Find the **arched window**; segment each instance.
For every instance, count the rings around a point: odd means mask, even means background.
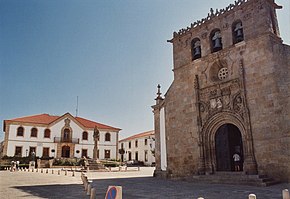
[[[32,128],[31,131],[31,137],[37,137],[37,129],[36,128]]]
[[[67,129],[64,129],[63,137],[63,141],[69,141],[70,139],[70,129],[66,128]]]
[[[111,141],[111,137],[110,133],[106,133],[105,136],[105,141]]]
[[[242,23],[239,19],[238,21],[234,22],[232,26],[233,43],[234,44],[235,44],[244,40],[244,36]]]
[[[201,58],[201,44],[200,39],[196,38],[192,40],[191,44],[192,60],[194,60],[200,58]]]
[[[215,29],[215,31],[214,29],[210,35],[211,46],[212,52],[216,52],[222,49],[223,47],[222,42],[222,38],[221,33],[219,29]]]
[[[88,132],[84,131],[82,135],[82,139],[84,140],[88,140]]]
[[[24,136],[24,128],[22,127],[18,127],[17,132],[17,136]]]
[[[51,133],[50,129],[45,129],[44,134],[44,138],[50,138],[50,131]]]

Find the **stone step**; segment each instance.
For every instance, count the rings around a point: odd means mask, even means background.
[[[189,181],[198,182],[211,183],[232,184],[248,185],[255,186],[270,186],[276,184],[280,183],[279,182],[275,180],[264,175],[247,175],[241,172],[218,172],[212,175],[195,175],[188,179]]]

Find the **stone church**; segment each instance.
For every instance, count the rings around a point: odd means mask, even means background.
[[[155,176],[175,178],[203,175],[214,176],[221,172],[226,173],[235,171],[233,155],[238,152],[241,158],[240,165],[241,175],[266,175],[274,179],[286,182],[290,180],[290,46],[284,44],[280,36],[276,10],[283,7],[276,4],[274,0],[238,0],[224,9],[216,10],[211,9],[206,18],[194,22],[188,27],[173,33],[173,38],[167,42],[173,43],[173,65],[174,80],[163,98],[159,86],[155,105],[153,106],[156,143],[156,165]]]

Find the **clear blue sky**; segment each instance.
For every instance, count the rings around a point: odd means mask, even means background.
[[[224,8],[235,0],[119,0],[0,0],[0,87],[1,91],[0,106],[0,119],[1,123],[0,140],[3,139],[3,120],[18,117],[44,113],[56,115],[62,115],[68,111],[75,116],[76,102],[77,96],[79,96],[79,116],[123,129],[120,134],[121,138],[134,134],[153,129],[153,115],[151,107],[155,102],[157,84],[161,83],[164,94],[173,80],[172,65],[172,45],[166,41],[172,38],[172,32],[188,26],[193,22],[207,16],[210,8]],[[277,10],[283,42],[290,44],[290,0],[276,0],[278,4],[283,5],[283,10]]]

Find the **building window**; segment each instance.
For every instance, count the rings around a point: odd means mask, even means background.
[[[135,160],[138,161],[138,152],[135,152]]]
[[[128,159],[129,161],[132,160],[132,153],[130,152],[128,152]]]
[[[22,127],[18,127],[17,132],[17,136],[24,136],[24,128]]]
[[[129,149],[131,149],[131,141],[127,144],[129,145]]]
[[[201,42],[198,38],[194,38],[196,39],[193,39],[191,44],[192,60],[194,60],[200,58],[201,58]]]
[[[49,157],[49,147],[43,147],[43,152],[42,157]]]
[[[124,147],[124,143],[121,143],[121,149],[125,148]]]
[[[16,146],[15,149],[15,156],[22,157],[22,147]]]
[[[70,130],[66,128],[65,130],[64,128],[63,141],[69,141],[70,137]]]
[[[105,158],[108,159],[110,159],[110,150],[104,150],[105,154]]]
[[[135,142],[135,146],[137,149],[138,145],[138,140],[136,140]]]
[[[35,156],[36,154],[36,147],[30,147],[29,150],[29,155],[31,156]]]
[[[84,131],[82,135],[82,139],[84,140],[88,140],[88,132]]]
[[[82,155],[80,156],[84,157],[88,157],[87,150],[88,149],[82,149]]]
[[[234,22],[232,26],[233,42],[233,44],[235,44],[244,40],[244,36],[242,23],[239,19],[238,21]]]
[[[144,142],[146,146],[147,144],[148,146],[148,139],[146,138]]]
[[[111,137],[110,133],[106,133],[105,136],[105,141],[111,141]]]
[[[222,43],[222,38],[221,33],[219,29],[215,29],[215,31],[214,29],[210,35],[211,45],[212,52],[216,52],[222,49],[223,48]]]
[[[148,150],[144,151],[145,162],[148,162],[148,151],[146,151]]]
[[[50,129],[45,129],[44,134],[44,138],[50,138],[50,133],[51,133]]]
[[[31,131],[31,137],[37,137],[37,129],[36,128],[32,128]]]

